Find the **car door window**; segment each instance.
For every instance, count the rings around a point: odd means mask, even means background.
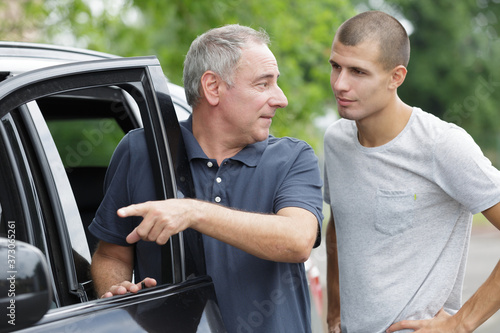
[[[36,222],[40,210],[37,200],[37,194],[33,185],[34,181],[31,171],[27,162],[27,154],[21,142],[20,134],[14,122],[13,115],[9,114],[1,119],[0,130],[1,143],[0,148],[0,159],[2,162],[0,168],[1,175],[0,180],[1,187],[0,202],[2,206],[2,224],[0,228],[3,235],[6,230],[13,228],[6,227],[6,223],[10,222],[16,225],[15,232],[17,240],[28,242],[35,244],[45,253],[48,251],[43,247],[43,237],[40,236],[41,232],[40,224]]]
[[[113,119],[123,133],[144,123],[147,138],[155,159],[152,172],[159,181],[158,198],[174,197],[176,193],[173,165],[177,157],[180,132],[171,101],[167,93],[167,84],[156,59],[149,58],[89,62],[85,64],[74,64],[37,71],[6,80],[0,86],[0,117],[7,119],[7,125],[12,124],[21,133],[16,140],[6,141],[5,145],[12,145],[14,141],[26,157],[23,163],[26,167],[25,174],[34,191],[33,198],[34,206],[26,223],[27,229],[36,224],[44,227],[39,235],[47,248],[45,252],[52,270],[58,307],[89,299],[87,268],[90,257],[82,222],[83,214],[78,213],[78,208],[72,188],[76,183],[70,183],[70,178],[85,168],[102,168],[105,160],[109,160],[109,152],[96,159],[83,160],[88,151],[96,152],[88,135],[106,121]],[[164,282],[171,283],[181,282],[185,277],[184,255],[182,234],[170,242],[164,259],[170,261]],[[77,118],[77,126],[85,136],[70,143],[56,137],[67,135],[55,133],[76,119],[71,118]],[[81,163],[64,163],[65,152],[78,152],[79,143],[81,149],[88,148],[80,151]],[[102,97],[92,100],[89,96],[90,89]],[[20,192],[26,185],[17,183],[12,185]],[[136,107],[142,115],[133,118],[132,113]],[[6,209],[2,199],[2,220],[6,215]],[[111,92],[116,95],[116,99],[104,98]],[[97,177],[80,177],[84,181],[93,180]],[[113,136],[111,146],[115,145],[118,138]],[[129,106],[130,95],[136,101]],[[4,130],[3,138],[8,137],[8,131]],[[95,105],[105,105],[109,108],[99,108]],[[165,123],[172,127],[165,131]],[[37,243],[28,237],[27,242]],[[76,113],[85,117],[73,117]],[[109,124],[105,123],[106,130]]]

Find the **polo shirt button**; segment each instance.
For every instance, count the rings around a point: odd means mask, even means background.
[[[208,160],[207,165],[209,168],[213,167],[213,164],[210,160],[209,162]]]
[[[216,180],[217,183],[221,183],[222,179],[219,177],[217,177]]]
[[[215,198],[215,202],[220,203],[221,202],[221,198],[218,196],[216,197]]]

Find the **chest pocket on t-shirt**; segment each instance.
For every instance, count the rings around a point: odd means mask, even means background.
[[[410,190],[393,190],[377,189],[377,197],[375,223],[375,227],[378,231],[391,236],[402,232],[412,227],[415,213],[415,194]]]

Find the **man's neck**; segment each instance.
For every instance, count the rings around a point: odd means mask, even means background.
[[[412,114],[412,108],[401,101],[398,101],[395,106],[389,109],[385,110],[375,117],[373,117],[356,122],[358,130],[358,139],[361,145],[367,147],[378,147],[388,143],[398,136],[406,126]]]
[[[237,143],[230,140],[226,137],[224,131],[222,131],[212,122],[208,121],[204,121],[203,117],[198,115],[193,114],[192,119],[193,120],[192,125],[193,134],[202,149],[208,158],[217,160],[219,167],[225,159],[235,156],[240,151],[245,147],[237,144]]]

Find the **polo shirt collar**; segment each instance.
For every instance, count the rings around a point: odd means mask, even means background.
[[[208,158],[197,141],[192,132],[192,115],[186,120],[180,122],[182,133],[188,157],[190,162],[194,159],[202,159],[207,160]],[[266,140],[248,145],[235,155],[228,159],[239,161],[250,167],[256,167],[259,162],[262,155],[268,144],[269,137]]]

